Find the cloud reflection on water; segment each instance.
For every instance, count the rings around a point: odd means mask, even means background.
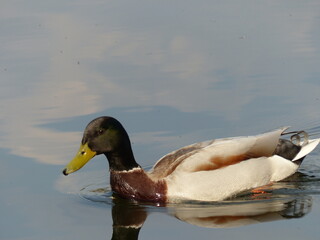
[[[119,107],[152,106],[168,106],[183,112],[212,112],[232,121],[247,121],[261,114],[260,109],[267,109],[268,114],[257,119],[256,125],[261,127],[261,121],[269,122],[272,117],[277,124],[280,120],[314,118],[319,115],[318,103],[313,102],[320,91],[319,83],[306,81],[311,73],[318,72],[319,59],[315,54],[318,50],[316,43],[318,12],[312,9],[319,6],[304,5],[300,8],[286,8],[280,3],[266,3],[262,6],[253,9],[242,3],[226,10],[225,6],[209,4],[189,4],[184,6],[174,5],[165,19],[156,10],[168,7],[158,3],[146,3],[150,12],[144,12],[145,15],[154,14],[152,21],[158,27],[154,28],[138,17],[141,12],[141,8],[130,3],[126,7],[119,3],[112,3],[113,9],[122,9],[123,18],[98,1],[90,3],[90,7],[80,4],[68,12],[58,11],[58,5],[51,10],[41,5],[34,9],[26,8],[31,13],[37,13],[32,19],[28,14],[22,14],[21,8],[10,8],[11,15],[6,14],[1,17],[8,22],[19,18],[21,22],[12,29],[6,28],[6,35],[3,52],[6,56],[2,62],[6,67],[4,85],[1,91],[6,98],[1,101],[1,114],[3,123],[1,143],[2,147],[10,149],[13,154],[31,158],[46,164],[64,164],[72,155],[67,149],[75,147],[81,137],[80,132],[59,132],[39,127],[40,124],[94,113],[107,109]],[[21,97],[5,95],[8,90],[21,93]],[[93,6],[102,8],[97,14],[92,15]],[[16,39],[17,30],[23,30],[23,34]],[[11,85],[7,78],[14,79],[17,84]],[[82,15],[87,10],[90,18]],[[285,109],[276,109],[276,103]],[[202,17],[198,18],[189,18],[194,15]],[[22,68],[24,61],[28,68]],[[48,12],[39,13],[40,9]],[[143,28],[140,21],[146,24]]]

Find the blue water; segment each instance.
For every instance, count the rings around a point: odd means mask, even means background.
[[[298,173],[286,181],[269,186],[260,194],[245,193],[237,198],[217,203],[190,202],[161,206],[122,200],[112,196],[109,185],[107,160],[102,156],[97,157],[76,173],[64,178],[61,171],[74,155],[79,146],[83,129],[90,120],[101,115],[110,115],[120,120],[130,135],[136,159],[144,167],[149,168],[164,154],[188,144],[214,138],[256,134],[283,126],[290,126],[294,129],[306,129],[320,138],[320,56],[319,1],[228,1],[86,1],[32,1],[3,1],[0,10],[0,147],[1,160],[0,177],[0,239],[20,240],[39,239],[109,239],[124,234],[139,235],[139,239],[263,239],[318,239],[320,232],[318,225],[320,214],[320,148],[306,158]],[[131,233],[118,226],[135,225]]]

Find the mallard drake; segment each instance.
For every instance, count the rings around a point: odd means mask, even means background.
[[[109,163],[110,183],[113,192],[121,197],[143,201],[161,202],[175,202],[183,200],[218,201],[232,197],[241,192],[263,186],[275,181],[280,181],[295,173],[306,155],[315,149],[319,143],[320,139],[309,140],[305,131],[286,133],[287,127],[282,128],[255,136],[228,138],[213,140],[193,144],[170,153],[161,158],[150,171],[144,171],[134,158],[128,134],[119,121],[114,118],[104,116],[92,120],[87,126],[84,132],[80,148],[74,159],[63,169],[63,174],[67,175],[80,169],[91,159],[96,155],[103,154],[107,157]],[[291,140],[283,139],[279,137],[291,133]]]

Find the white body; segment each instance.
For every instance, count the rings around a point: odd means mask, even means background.
[[[298,168],[298,165],[281,157],[275,156],[268,158],[264,157],[253,159],[212,171],[203,171],[191,173],[181,172],[170,175],[166,180],[168,185],[168,192],[169,202],[178,201],[182,199],[190,199],[204,201],[219,201],[233,196],[242,191],[266,185],[273,181],[279,181],[295,173]]]
[[[309,140],[307,144],[303,146],[297,156],[292,161],[273,154],[276,148],[281,134],[286,128],[283,128],[275,131],[255,136],[221,139],[194,144],[181,149],[167,155],[158,161],[154,168],[150,173],[151,177],[164,172],[168,171],[168,175],[160,176],[167,182],[167,196],[169,202],[175,202],[185,199],[189,199],[203,201],[219,201],[233,196],[243,191],[265,185],[275,181],[279,181],[291,175],[296,172],[299,166],[294,161],[303,157],[312,151],[319,143],[320,139]]]

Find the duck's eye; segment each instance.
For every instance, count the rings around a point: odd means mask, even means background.
[[[104,133],[104,130],[103,129],[99,129],[98,131],[98,135],[100,135]]]

